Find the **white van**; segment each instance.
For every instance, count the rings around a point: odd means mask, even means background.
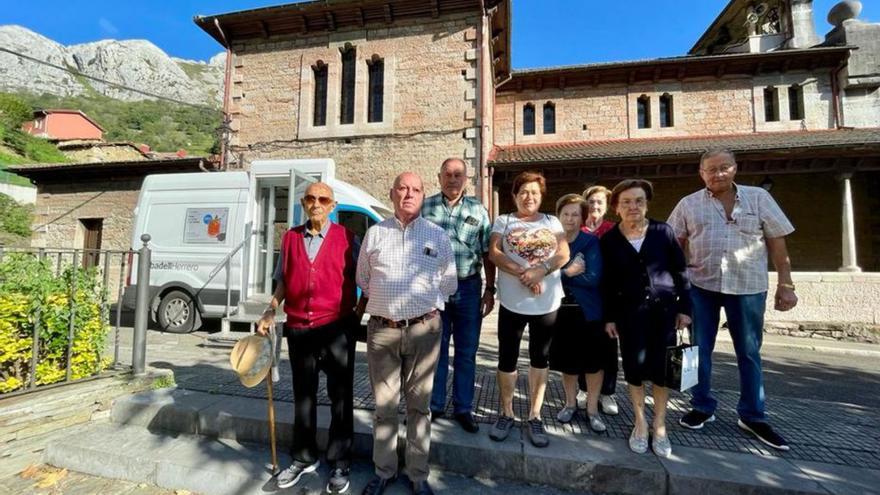
[[[150,234],[151,262],[150,286],[151,316],[160,329],[176,333],[188,332],[200,327],[204,318],[223,318],[223,331],[228,332],[230,323],[254,321],[267,303],[274,289],[272,277],[284,232],[292,225],[300,225],[305,219],[299,200],[308,184],[317,180],[325,181],[333,188],[338,205],[331,218],[362,238],[368,227],[391,215],[390,211],[378,200],[357,187],[335,179],[335,163],[328,159],[314,160],[275,160],[253,162],[250,172],[229,172],[151,175],[145,178],[134,214],[135,222],[132,234],[132,250],[142,248],[141,234]],[[123,298],[123,306],[133,310],[137,280],[136,259]]]

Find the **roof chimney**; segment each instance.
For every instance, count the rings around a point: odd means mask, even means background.
[[[808,48],[820,44],[822,41],[816,33],[813,15],[812,0],[791,0],[792,34],[792,38],[789,42],[789,48]]]

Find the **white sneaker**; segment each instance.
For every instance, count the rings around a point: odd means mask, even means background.
[[[579,390],[576,397],[576,404],[577,408],[583,410],[587,409],[587,392]]]
[[[599,404],[601,412],[607,415],[615,415],[619,414],[619,410],[618,405],[616,401],[613,396],[609,395],[601,395],[600,398]]]

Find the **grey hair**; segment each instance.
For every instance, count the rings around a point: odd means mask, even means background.
[[[454,162],[460,162],[463,166],[465,170],[466,173],[468,165],[467,164],[464,159],[459,158],[455,157],[451,157],[446,159],[442,162],[440,169],[440,173],[444,173],[443,172],[448,164]]]
[[[734,153],[730,150],[726,148],[719,147],[717,148],[713,148],[706,151],[701,155],[699,164],[702,168],[703,163],[708,159],[717,156],[725,155],[730,157],[731,161],[736,165],[736,157]]]

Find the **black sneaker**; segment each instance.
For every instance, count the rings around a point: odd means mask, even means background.
[[[475,420],[470,412],[465,413],[461,413],[455,414],[454,418],[462,428],[464,430],[469,433],[476,433],[479,431],[479,427]]]
[[[489,433],[490,438],[495,441],[503,441],[508,437],[514,422],[514,418],[501,415],[491,429]]]
[[[287,469],[278,474],[276,480],[278,488],[284,489],[295,485],[301,478],[305,474],[315,472],[319,465],[319,461],[316,461],[312,464],[305,464],[295,460]]]
[[[715,418],[714,414],[706,414],[696,410],[692,410],[687,413],[679,420],[679,424],[684,427],[689,429],[696,430],[702,429],[705,424],[715,421]]]
[[[788,451],[790,447],[785,439],[774,431],[768,423],[764,422],[748,422],[738,419],[738,426],[742,429],[754,435],[759,440],[765,444],[777,450]]]
[[[325,490],[329,493],[343,493],[347,492],[350,486],[350,468],[336,468],[332,470]]]
[[[532,419],[528,420],[527,431],[527,435],[530,441],[535,447],[542,448],[549,446],[549,439],[546,434],[541,420],[537,418]]]
[[[388,486],[396,481],[396,476],[388,479],[382,478],[378,476],[374,476],[368,483],[362,491],[362,495],[381,495]]]

